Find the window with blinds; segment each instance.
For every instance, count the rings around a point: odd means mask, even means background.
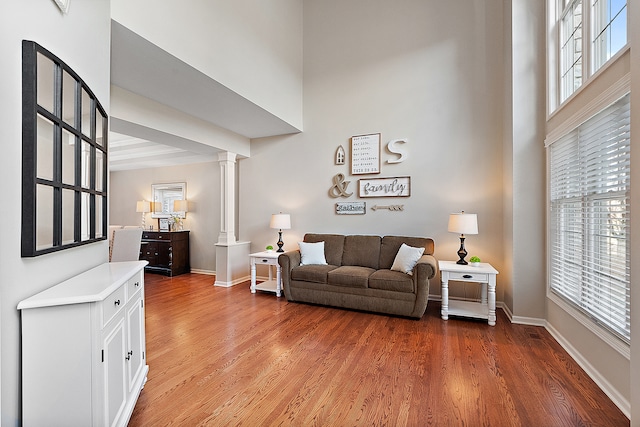
[[[630,160],[630,96],[627,95],[549,145],[550,180],[550,289],[599,324],[613,332],[628,343],[630,339],[630,263],[629,234]]]

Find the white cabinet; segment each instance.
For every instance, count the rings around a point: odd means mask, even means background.
[[[147,376],[144,315],[144,278],[143,271],[146,261],[103,264],[18,303],[22,320],[22,365],[23,425],[106,426],[126,426]]]

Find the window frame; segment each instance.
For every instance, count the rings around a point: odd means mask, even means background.
[[[561,103],[568,99],[581,87],[584,82],[585,76],[585,72],[584,65],[586,61],[587,50],[585,48],[585,14],[589,14],[585,11],[584,3],[591,0],[569,0],[561,12],[558,20],[559,42],[558,50],[559,52],[559,57],[557,77],[559,82],[559,98]],[[569,67],[565,70],[563,65],[568,61],[566,51],[562,49],[567,45],[571,43],[576,46],[574,35],[580,30],[580,55],[577,61],[574,56]],[[581,12],[581,18],[579,26],[572,26],[572,30],[566,41],[564,36],[565,30],[565,20],[570,13],[573,18],[576,4],[580,4]],[[565,92],[564,77],[571,72],[574,76],[573,81],[573,89],[565,96]],[[579,62],[581,71],[580,74],[580,84],[576,87],[575,85],[575,72]]]
[[[617,12],[615,16],[608,16],[611,6],[611,0],[589,0],[590,4],[590,15],[591,15],[589,32],[590,56],[589,66],[591,74],[595,74],[601,68],[620,51],[624,50],[624,46],[628,45],[629,41],[629,30],[628,1],[626,0],[624,6]],[[606,44],[610,46],[611,42],[610,31],[615,20],[623,11],[626,17],[625,30],[627,31],[625,44],[619,48],[616,52],[611,52],[608,46],[605,49],[605,58],[600,64],[596,63],[599,57],[596,53],[599,49],[596,47],[596,43],[601,34],[606,33],[610,35],[606,38]],[[596,29],[597,17],[604,18],[595,13],[596,3],[606,1],[605,5],[610,9],[605,12],[607,15],[602,22],[606,22],[602,29]],[[606,8],[601,7],[602,11]]]
[[[626,29],[627,35],[625,44],[618,51],[614,53],[596,70],[593,65],[593,29],[592,18],[593,0],[582,0],[582,13],[583,17],[582,26],[582,82],[573,92],[563,99],[562,94],[562,77],[561,73],[562,61],[561,41],[562,37],[562,19],[569,7],[578,0],[547,0],[547,118],[551,117],[578,95],[589,83],[612,64],[630,48],[629,35],[629,25],[628,0],[626,1],[627,15]]]
[[[570,133],[585,122],[630,93],[631,81],[630,75],[628,74],[617,81],[590,102],[583,107],[548,134],[545,143],[547,155],[547,195],[546,199],[547,211],[547,298],[564,310],[581,324],[626,358],[630,358],[630,343],[618,335],[594,321],[590,316],[565,298],[559,295],[551,289],[551,276],[553,231],[551,226],[552,222],[551,203],[551,159],[549,147],[554,143]]]

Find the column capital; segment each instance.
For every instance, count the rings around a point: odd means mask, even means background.
[[[218,155],[218,161],[222,162],[224,161],[231,162],[235,162],[236,160],[237,154],[231,152],[225,151],[223,152],[219,152]]]

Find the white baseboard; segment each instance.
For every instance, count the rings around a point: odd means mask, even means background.
[[[193,269],[193,268],[189,271],[192,273],[208,275],[216,275],[216,271],[197,269]]]
[[[511,323],[518,324],[546,327],[547,323],[545,319],[536,318],[520,316],[514,316],[507,305],[500,301],[496,303],[497,308],[501,308],[505,313],[509,319]]]
[[[249,276],[246,276],[241,278],[233,280],[234,281],[228,282],[223,282],[216,280],[214,284],[214,286],[223,287],[231,287],[251,280]]]

